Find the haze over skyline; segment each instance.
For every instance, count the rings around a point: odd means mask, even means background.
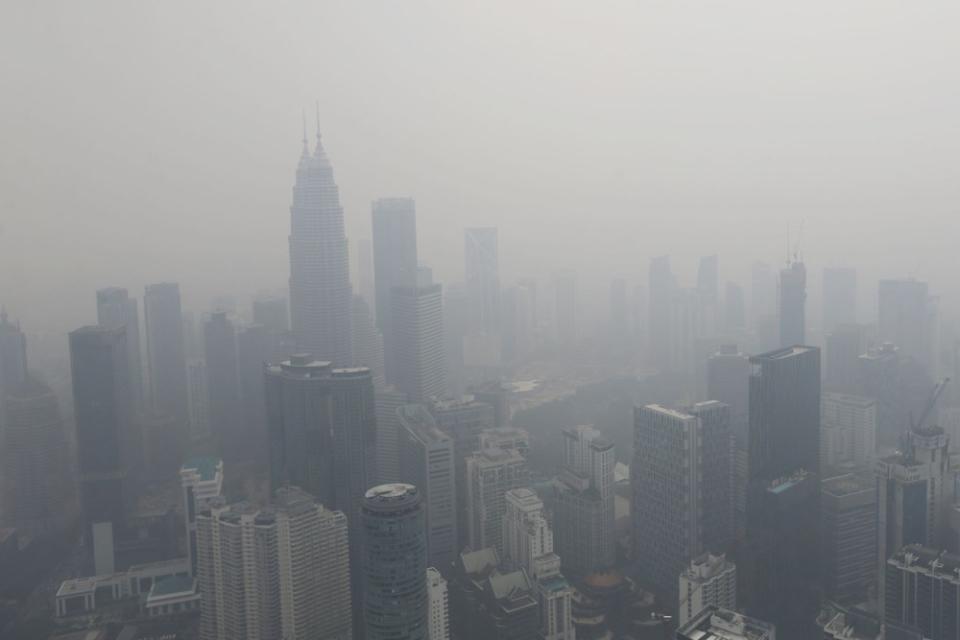
[[[291,179],[300,149],[301,110],[307,109],[308,137],[314,139],[313,103],[320,100],[320,125],[344,206],[354,280],[357,240],[369,236],[370,201],[386,195],[416,198],[421,259],[445,282],[462,280],[464,226],[498,226],[503,282],[573,267],[586,282],[619,275],[643,283],[649,257],[670,253],[681,280],[692,284],[697,255],[720,253],[722,278],[748,285],[748,264],[757,258],[779,267],[785,258],[788,224],[795,239],[802,221],[801,249],[816,290],[823,265],[858,266],[866,303],[875,299],[875,278],[913,275],[928,281],[952,311],[960,289],[951,278],[957,230],[954,155],[960,144],[960,89],[949,83],[960,49],[953,30],[960,8],[951,3],[812,2],[783,5],[751,1],[734,4],[534,2],[502,9],[442,3],[225,3],[144,5],[51,3],[10,6],[0,31],[6,98],[0,105],[4,126],[0,148],[0,300],[33,331],[62,331],[94,318],[94,288],[122,285],[141,298],[145,282],[183,281],[186,307],[205,311],[216,293],[245,295],[286,285]]]

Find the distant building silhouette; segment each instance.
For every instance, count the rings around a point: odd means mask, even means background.
[[[129,362],[130,385],[133,396],[135,409],[141,413],[145,408],[144,390],[142,380],[142,369],[140,331],[138,307],[136,299],[128,297],[128,292],[125,288],[111,287],[98,290],[96,294],[98,325],[110,328],[124,327],[127,338],[127,351]]]
[[[806,343],[805,331],[806,321],[805,307],[806,303],[806,270],[804,264],[798,261],[793,261],[785,268],[780,270],[779,293],[779,338],[781,347],[787,347],[795,345],[802,345]]]
[[[144,299],[147,357],[150,386],[150,398],[153,411],[160,414],[172,415],[186,425],[189,415],[183,325],[179,285],[175,283],[160,283],[146,286]]]
[[[843,325],[853,324],[857,322],[857,273],[856,269],[844,267],[828,267],[823,270],[822,293],[822,323],[821,332],[825,335]]]

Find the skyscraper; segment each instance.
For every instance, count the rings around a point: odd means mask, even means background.
[[[189,416],[183,329],[179,285],[175,283],[160,283],[146,286],[144,298],[146,340],[151,402],[152,409],[159,414],[172,415],[186,425]]]
[[[516,450],[484,449],[466,458],[466,493],[467,533],[468,544],[474,549],[491,547],[502,553],[502,521],[506,506],[506,493],[511,489],[527,486],[529,479],[529,472],[526,459]]]
[[[374,432],[374,396],[371,373],[367,368],[333,368],[331,363],[314,360],[309,354],[299,354],[287,361],[266,367],[266,401],[272,487],[277,488],[290,484],[299,487],[313,495],[326,506],[343,511],[351,522],[359,521],[359,510],[368,482],[367,460],[372,457]]]
[[[497,228],[465,228],[465,266],[466,284],[469,307],[469,327],[472,332],[494,335],[499,333],[500,323],[500,291],[498,241]]]
[[[577,277],[576,272],[568,269],[555,274],[554,279],[556,310],[556,318],[557,338],[562,348],[569,348],[577,344],[579,329],[578,324]]]
[[[634,462],[631,466],[635,536],[635,553],[643,581],[653,589],[661,606],[675,608],[678,602],[678,578],[691,559],[706,550],[720,552],[732,536],[732,516],[729,419],[729,408],[716,401],[697,404],[689,412],[670,409],[656,404],[635,408]]]
[[[371,488],[365,495],[360,523],[363,540],[363,596],[362,613],[365,629],[364,640],[392,640],[398,638],[410,640],[427,640],[429,636],[429,602],[426,577],[426,560],[427,552],[424,509],[417,488],[408,484],[387,484]]]
[[[458,553],[457,514],[455,479],[454,447],[452,438],[437,427],[436,422],[425,406],[413,404],[400,407],[397,411],[401,429],[399,448],[394,453],[400,460],[400,477],[402,481],[415,485],[421,493],[426,519],[427,563],[449,576]]]
[[[303,491],[292,487],[278,490],[270,509],[258,510],[243,503],[231,507],[210,504],[197,516],[197,574],[201,600],[200,637],[204,640],[266,640],[327,638],[345,640],[352,639],[350,574],[347,558],[347,522],[343,513],[326,509]]]
[[[876,401],[872,398],[827,392],[822,395],[821,436],[821,468],[835,468],[845,464],[852,465],[859,468],[871,468],[876,457],[876,440],[877,424]]]
[[[394,354],[398,375],[396,387],[406,394],[410,402],[426,402],[432,397],[443,395],[446,389],[446,367],[444,349],[442,306],[442,292],[440,284],[424,284],[423,286],[407,287],[393,287],[391,301],[394,313],[391,328],[395,341]]]
[[[27,370],[26,339],[19,326],[9,322],[6,311],[0,311],[0,404],[2,404],[4,395],[27,381],[28,374]]]
[[[871,470],[858,470],[853,473],[844,474],[823,480],[821,500],[823,531],[823,582],[824,594],[833,601],[852,605],[865,601],[870,589],[876,584],[877,568],[877,492],[876,481]]]
[[[129,362],[130,385],[135,409],[142,412],[145,408],[142,375],[141,350],[138,306],[136,299],[130,298],[126,289],[115,287],[99,289],[96,293],[98,325],[110,328],[124,327],[127,338],[127,351]]]
[[[849,394],[856,393],[861,384],[861,365],[860,358],[867,350],[867,339],[865,326],[857,324],[839,324],[827,333],[825,339],[824,386],[829,391]]]
[[[252,315],[253,323],[264,327],[270,331],[279,334],[289,331],[289,319],[287,298],[277,295],[259,295],[252,301]]]
[[[290,260],[290,303],[292,330],[298,349],[342,367],[352,365],[351,342],[351,292],[347,238],[344,231],[343,212],[331,165],[323,148],[318,130],[315,152],[311,156],[304,136],[302,154],[297,167],[291,208],[291,223],[289,240]]]
[[[73,512],[69,505],[69,478],[68,444],[57,399],[50,388],[39,381],[29,379],[9,390],[0,405],[0,514],[0,526],[15,528],[22,534],[33,536],[57,532],[63,529],[70,520]]]
[[[95,556],[103,559],[95,570],[112,573],[112,539],[123,522],[133,495],[128,479],[129,465],[143,461],[134,449],[140,443],[133,432],[132,401],[129,385],[126,330],[87,326],[71,332],[69,336],[81,504],[85,536],[88,540],[99,523],[108,523],[113,531],[106,549],[106,539],[92,539]]]
[[[880,602],[884,602],[886,583],[884,572],[888,567],[887,560],[905,545],[915,544],[931,547],[945,547],[948,543],[947,522],[950,517],[953,477],[957,470],[951,463],[949,448],[949,438],[939,426],[922,426],[908,430],[901,442],[901,450],[878,460],[876,465],[878,522],[877,529]]]
[[[819,543],[820,372],[820,352],[814,347],[794,346],[751,357],[752,370],[750,381],[749,477],[747,513],[747,541],[750,559],[743,568],[749,572],[745,583],[751,587],[745,596],[752,611],[777,625],[779,635],[788,640],[809,638],[819,604]]]
[[[922,632],[922,637],[934,640],[948,640],[958,637],[958,621],[960,610],[960,556],[918,544],[905,546],[886,562],[886,599],[880,601],[883,608],[885,622],[889,625],[904,624],[919,628]]]
[[[733,469],[733,491],[734,527],[735,535],[741,539],[745,533],[746,501],[746,492],[748,473],[748,440],[749,386],[750,365],[748,357],[739,350],[736,345],[721,345],[719,350],[707,360],[707,390],[706,397],[724,403],[729,407],[730,425],[730,432],[734,442],[731,464]]]
[[[901,357],[912,358],[925,367],[928,375],[936,376],[937,372],[934,367],[936,343],[935,338],[936,315],[937,311],[935,301],[929,294],[927,283],[911,279],[881,280],[879,284],[878,301],[878,337],[881,342],[890,342],[898,347]]]
[[[370,368],[374,379],[374,383],[378,390],[386,386],[383,336],[376,327],[368,304],[364,298],[354,294],[352,305],[352,319],[353,325],[352,336],[354,343],[352,348],[354,356],[354,364]]]
[[[241,438],[241,413],[239,376],[236,335],[233,324],[227,317],[226,312],[216,311],[204,323],[204,346],[206,367],[209,416],[212,433],[220,448],[225,452],[229,451],[229,457],[236,458]]]
[[[842,267],[828,267],[823,270],[822,307],[823,318],[821,330],[823,334],[833,331],[841,325],[848,324],[853,324],[857,322],[857,273],[855,269]]]
[[[187,554],[190,561],[191,574],[196,576],[198,559],[197,520],[199,513],[208,509],[217,498],[221,498],[223,494],[223,462],[219,458],[209,457],[197,457],[189,460],[183,464],[180,470],[181,487],[183,496],[183,509],[186,532]]]
[[[376,294],[376,325],[384,338],[384,358],[386,366],[386,380],[395,384],[401,374],[397,369],[397,338],[390,332],[393,315],[393,290],[397,287],[408,289],[417,286],[417,240],[415,204],[413,198],[384,198],[373,202],[372,209],[373,263]]]
[[[727,335],[734,335],[738,334],[744,330],[746,326],[746,305],[743,288],[739,285],[732,282],[727,282],[725,291],[723,328]]]
[[[806,272],[804,264],[798,261],[793,261],[785,268],[780,271],[779,294],[779,307],[780,347],[786,347],[805,344],[805,332]]]
[[[615,461],[614,445],[592,426],[581,425],[563,430],[564,462],[560,475],[554,481],[555,498],[554,517],[557,550],[569,575],[579,578],[612,567],[615,559],[614,469]]]
[[[237,361],[241,414],[244,430],[242,438],[242,453],[245,458],[264,459],[264,445],[266,441],[266,420],[265,397],[263,374],[264,366],[273,360],[275,352],[272,347],[270,330],[262,325],[255,324],[244,328],[237,333]]]

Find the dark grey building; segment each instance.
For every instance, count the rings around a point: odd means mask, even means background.
[[[129,465],[143,460],[134,449],[141,444],[135,436],[126,347],[127,342],[124,328],[112,329],[95,326],[87,326],[71,332],[69,336],[81,506],[85,539],[90,540],[92,526],[98,523],[110,523],[116,536],[135,494],[128,483]]]
[[[805,334],[806,270],[804,264],[798,261],[794,261],[780,271],[779,292],[779,329],[780,347],[806,344]]]
[[[329,508],[343,511],[351,522],[358,522],[359,508],[368,484],[367,461],[372,459],[375,432],[374,395],[371,373],[367,368],[334,368],[331,363],[314,360],[309,355],[301,354],[279,364],[265,367],[267,420],[270,456],[271,483],[273,488],[289,485],[297,486],[308,492]]]
[[[825,336],[824,387],[830,391],[848,394],[855,394],[860,386],[861,365],[860,358],[867,350],[867,332],[865,326],[857,324],[840,324],[835,326]]]
[[[19,326],[10,322],[5,311],[0,311],[0,405],[7,393],[26,382],[28,378],[26,348],[26,338]]]
[[[412,198],[384,198],[373,202],[371,215],[373,248],[374,282],[376,294],[375,313],[377,327],[383,336],[384,344],[385,377],[389,383],[396,383],[400,374],[397,368],[396,352],[397,340],[391,332],[391,324],[393,313],[393,291],[395,287],[409,288],[417,286],[417,240],[415,203]]]
[[[367,491],[363,500],[360,524],[363,542],[362,583],[362,614],[365,640],[427,640],[428,636],[427,551],[425,528],[425,515],[419,491],[413,485],[396,483],[377,486]]]
[[[768,622],[747,616],[737,612],[710,605],[678,629],[675,636],[676,640],[776,640],[779,635],[775,626]]]
[[[256,324],[244,328],[237,333],[237,360],[241,413],[244,430],[243,444],[245,457],[265,460],[266,430],[266,415],[263,371],[265,365],[274,360],[275,352],[272,342],[273,331],[265,326]]]
[[[174,283],[160,283],[146,286],[144,298],[144,307],[147,357],[151,407],[155,413],[175,416],[182,424],[187,424],[189,416],[185,353],[179,284]]]
[[[806,640],[815,632],[811,629],[819,604],[819,545],[820,353],[815,347],[794,346],[751,357],[752,370],[750,381],[749,474],[747,502],[747,543],[750,558],[743,572],[748,610],[775,623],[780,638]]]
[[[236,334],[234,326],[224,311],[216,311],[204,322],[204,347],[207,378],[208,410],[211,430],[215,440],[226,458],[236,460],[241,432],[241,416],[240,393]]]
[[[886,564],[886,596],[883,605],[885,622],[889,625],[903,624],[918,627],[923,633],[923,637],[932,640],[953,640],[960,637],[960,556],[920,545],[907,545],[892,556]]]
[[[729,408],[730,432],[733,442],[733,448],[731,461],[733,478],[732,496],[734,513],[734,531],[737,538],[742,539],[745,534],[746,501],[748,474],[749,388],[750,366],[748,357],[739,350],[736,345],[720,345],[717,352],[707,360],[707,398],[724,403]]]
[[[353,363],[351,351],[351,290],[347,239],[345,234],[343,212],[331,165],[323,148],[318,130],[315,152],[311,155],[304,138],[302,154],[297,167],[293,195],[289,241],[290,265],[290,309],[293,336],[299,351],[312,353],[322,360],[334,362],[338,366],[349,366]]]
[[[857,274],[856,269],[847,267],[828,267],[823,269],[822,292],[822,333],[826,334],[835,330],[842,325],[853,324],[857,322]]]
[[[822,578],[825,596],[841,604],[857,604],[867,600],[868,590],[876,584],[877,530],[877,497],[875,476],[869,471],[864,470],[837,476],[823,480],[821,500],[822,518],[823,568]]]
[[[127,338],[127,352],[129,360],[130,387],[133,395],[134,406],[136,410],[141,411],[145,409],[142,375],[141,347],[138,306],[136,298],[130,298],[126,289],[117,287],[99,289],[96,293],[98,325],[110,328],[124,327]]]

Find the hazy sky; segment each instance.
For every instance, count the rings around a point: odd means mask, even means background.
[[[287,239],[293,170],[300,150],[301,110],[306,107],[312,141],[314,100],[345,209],[351,244],[368,233],[370,200],[387,194],[416,197],[422,258],[445,281],[461,278],[464,225],[498,225],[504,280],[574,267],[586,277],[619,275],[642,281],[650,256],[670,252],[683,280],[691,280],[696,256],[719,251],[724,277],[744,278],[746,264],[758,257],[779,264],[785,257],[787,227],[803,227],[802,248],[815,288],[824,264],[859,265],[866,290],[878,275],[917,275],[955,302],[960,296],[956,275],[960,86],[959,2],[885,2],[876,0],[591,2],[311,1],[290,2],[26,1],[5,2],[0,29],[0,300],[33,328],[64,330],[94,318],[93,289],[117,283],[141,296],[145,282],[179,280],[190,307],[206,310],[211,296],[285,285],[288,272]]]

